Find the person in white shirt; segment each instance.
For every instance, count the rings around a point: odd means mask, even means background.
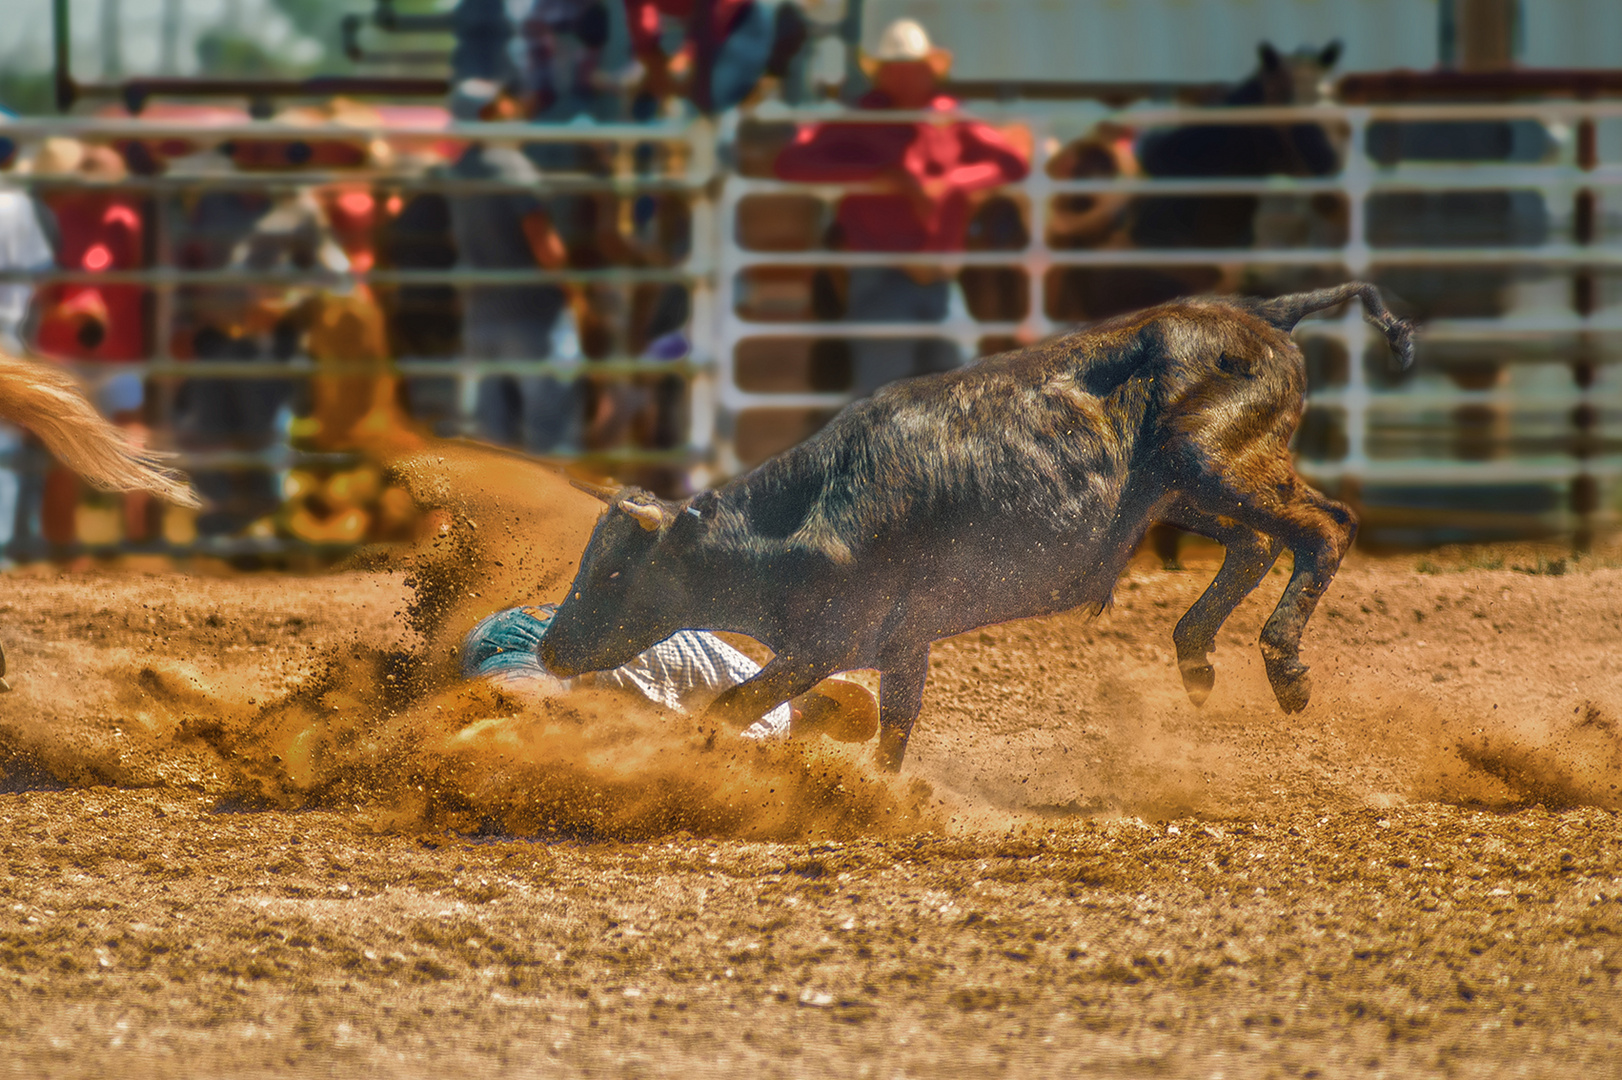
[[[54,265],[54,253],[34,199],[27,191],[12,187],[0,180],[0,271],[49,271]],[[0,564],[8,563],[18,521],[21,482],[13,460],[23,449],[22,431],[10,425],[0,424]],[[25,355],[34,289],[28,282],[0,281],[0,352],[16,356]],[[10,169],[16,157],[17,145],[9,138],[0,137],[0,175]],[[0,109],[0,116],[12,115]]]
[[[634,693],[680,714],[700,714],[720,693],[753,677],[761,668],[753,660],[707,631],[684,630],[659,643],[617,669],[562,680],[550,674],[540,662],[537,649],[555,610],[555,604],[504,609],[481,620],[464,639],[461,655],[462,672],[468,679],[484,679],[525,695],[554,696],[582,687],[611,688]],[[778,706],[741,733],[744,737],[757,740],[825,734],[839,741],[864,743],[878,731],[878,707],[869,690],[852,681],[830,677],[802,696]]]

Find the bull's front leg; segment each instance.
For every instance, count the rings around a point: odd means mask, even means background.
[[[890,772],[899,772],[904,759],[911,731],[921,708],[925,683],[927,679],[930,645],[925,644],[880,657],[880,739],[878,759],[881,767]]]
[[[779,705],[806,692],[832,672],[832,664],[807,664],[779,656],[769,662],[751,678],[724,691],[714,699],[704,713],[704,719],[716,721],[736,731],[746,728]]]

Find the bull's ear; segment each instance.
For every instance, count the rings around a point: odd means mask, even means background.
[[[1322,51],[1319,56],[1319,62],[1323,68],[1328,69],[1333,68],[1338,61],[1343,51],[1343,42],[1337,39],[1329,43]]]
[[[1257,48],[1263,71],[1274,72],[1281,70],[1283,66],[1283,59],[1279,52],[1270,42],[1262,41]]]
[[[569,483],[574,487],[608,504],[612,504],[619,498],[622,488],[616,485],[602,485],[574,476],[568,476]]]
[[[655,532],[668,523],[670,519],[669,512],[661,505],[649,505],[626,499],[617,504],[619,509],[636,519],[643,529]]]

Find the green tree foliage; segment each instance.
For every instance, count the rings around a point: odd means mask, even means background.
[[[263,77],[292,74],[297,66],[284,58],[268,51],[258,42],[245,34],[222,29],[214,29],[204,33],[197,39],[196,48],[200,68],[203,74],[242,77]]]
[[[16,67],[0,65],[0,106],[20,115],[36,115],[49,114],[55,112],[54,81],[50,70],[24,70]]]

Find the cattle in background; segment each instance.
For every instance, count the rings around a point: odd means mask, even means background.
[[[1388,313],[1373,286],[1353,284],[1270,300],[1206,298],[1165,305],[951,372],[900,380],[849,406],[815,436],[719,489],[672,503],[633,488],[597,492],[610,506],[595,528],[571,588],[541,644],[541,660],[560,677],[616,667],[682,628],[725,630],[753,636],[776,654],[756,677],[720,696],[708,713],[738,729],[836,671],[880,670],[881,762],[898,769],[921,702],[932,642],[987,624],[1108,603],[1117,577],[1150,524],[1160,519],[1220,541],[1228,549],[1222,568],[1173,632],[1181,672],[1191,698],[1202,703],[1215,682],[1209,658],[1219,627],[1288,546],[1295,553],[1293,574],[1260,639],[1266,670],[1280,704],[1291,713],[1306,706],[1311,688],[1298,652],[1302,630],[1356,533],[1352,512],[1308,487],[1295,472],[1288,443],[1301,417],[1305,382],[1302,356],[1288,333],[1305,314],[1357,298],[1405,366],[1411,362],[1410,326]]]
[[[1306,123],[1196,125],[1149,132],[1141,138],[1137,150],[1138,161],[1147,176],[1165,178],[1246,178],[1279,175],[1308,177],[1332,175],[1340,169],[1340,156],[1324,126]],[[1259,197],[1254,195],[1158,196],[1137,201],[1131,235],[1136,246],[1147,248],[1201,247],[1223,249],[1246,248],[1255,245]],[[1315,104],[1327,99],[1327,74],[1338,60],[1342,46],[1337,40],[1320,50],[1304,47],[1286,56],[1264,41],[1259,47],[1259,69],[1214,104],[1223,106]]]

